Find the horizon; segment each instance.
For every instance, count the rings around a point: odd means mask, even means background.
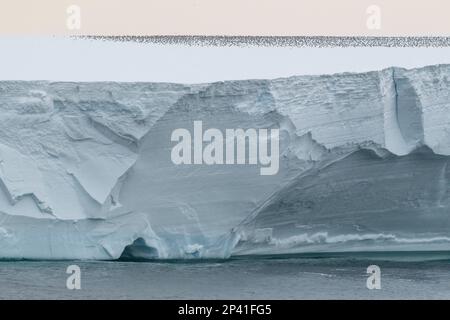
[[[20,80],[58,82],[132,82],[174,83],[187,85],[204,84],[226,81],[253,80],[271,80],[299,76],[332,75],[344,73],[363,73],[382,70],[392,67],[412,69],[435,65],[450,64],[450,47],[435,47],[431,48],[417,47],[347,47],[343,48],[279,47],[208,47],[181,45],[172,45],[58,37],[0,37],[0,48],[3,57],[0,61],[1,81],[16,81]]]

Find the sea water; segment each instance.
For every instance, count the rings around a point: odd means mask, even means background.
[[[243,257],[224,260],[178,261],[0,261],[0,299],[6,299],[426,299],[450,299],[450,261],[448,253],[426,254],[422,253],[394,254],[371,254]],[[69,290],[66,285],[67,279],[71,275],[66,273],[68,265],[78,265],[80,269],[80,278],[81,290]],[[366,285],[367,279],[370,275],[366,272],[369,265],[376,265],[380,267],[381,289],[369,290]]]

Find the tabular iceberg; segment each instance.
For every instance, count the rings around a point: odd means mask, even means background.
[[[270,80],[227,81],[208,84],[189,85],[162,83],[120,83],[106,82],[80,83],[33,81],[2,81],[0,87],[0,258],[21,259],[115,259],[226,258],[232,255],[375,250],[450,250],[450,65],[439,65],[410,70],[391,68],[376,72],[294,77]],[[278,128],[280,141],[279,172],[274,175],[260,175],[258,165],[176,165],[171,160],[171,133],[178,128],[191,128],[195,120],[214,128]]]

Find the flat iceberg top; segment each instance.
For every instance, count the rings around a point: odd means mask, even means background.
[[[50,258],[115,259],[121,256],[159,258],[208,257],[227,257],[231,254],[375,249],[449,248],[450,236],[448,160],[450,153],[450,65],[439,65],[410,70],[394,68],[364,73],[348,73],[318,76],[298,76],[269,80],[242,80],[190,85],[165,83],[148,83],[13,81],[0,81],[0,220],[0,258]],[[256,166],[176,165],[170,159],[171,133],[178,128],[192,128],[194,121],[202,121],[206,128],[278,128],[280,132],[280,171],[274,176],[261,176]]]

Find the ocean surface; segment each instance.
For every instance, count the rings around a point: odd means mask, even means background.
[[[450,299],[450,252],[429,253],[351,254],[248,257],[233,258],[228,260],[136,262],[128,261],[0,261],[0,299]],[[366,287],[367,267],[375,264],[381,268],[381,289],[370,290]],[[69,290],[66,286],[66,280],[70,275],[66,273],[67,266],[76,264],[81,270],[81,290]]]

